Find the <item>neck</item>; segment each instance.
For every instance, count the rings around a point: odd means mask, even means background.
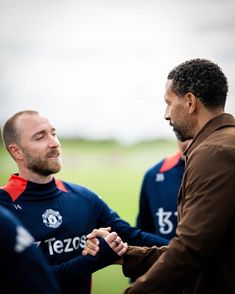
[[[52,174],[47,176],[40,175],[31,171],[25,171],[19,170],[19,176],[32,182],[40,184],[45,184],[49,182],[53,179],[53,175]]]
[[[224,113],[223,109],[208,110],[205,108],[201,108],[200,111],[200,115],[198,115],[198,118],[201,118],[199,119],[198,120],[198,131],[207,123],[212,119],[217,116],[222,114],[223,113]]]

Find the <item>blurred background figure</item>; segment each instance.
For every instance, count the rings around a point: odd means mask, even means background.
[[[183,142],[177,141],[179,149],[177,152],[170,156],[166,157],[152,167],[145,173],[141,189],[139,203],[139,212],[137,218],[137,227],[148,232],[154,233],[160,237],[164,238],[167,243],[174,237],[177,224],[177,198],[183,175],[185,166],[185,162],[183,154],[191,142],[191,140]]]
[[[1,274],[0,283],[0,293],[6,293],[10,294],[17,293],[52,294],[61,293],[58,285],[49,269],[48,265],[39,251],[33,243],[34,239],[23,227],[19,221],[6,209],[0,206],[0,255],[1,263],[0,276]]]

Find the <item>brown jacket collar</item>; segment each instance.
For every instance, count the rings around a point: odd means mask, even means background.
[[[235,121],[234,117],[231,114],[225,113],[222,114],[217,116],[213,118],[204,125],[194,138],[192,142],[188,148],[184,153],[187,159],[188,158],[194,149],[206,139],[210,134],[219,129],[224,127],[231,126],[235,126]]]

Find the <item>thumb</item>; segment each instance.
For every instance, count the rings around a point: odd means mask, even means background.
[[[102,237],[104,237],[108,234],[110,233],[106,230],[96,229],[94,229],[91,233],[86,236],[88,239]]]
[[[111,231],[111,227],[104,227],[106,228],[101,227],[101,228],[98,229],[101,230],[109,232]]]

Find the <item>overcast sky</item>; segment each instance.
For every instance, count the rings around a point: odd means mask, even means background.
[[[166,76],[173,67],[190,58],[202,57],[210,59],[221,66],[229,80],[230,88],[226,110],[235,115],[235,0],[96,0],[0,0],[0,93],[1,97],[0,124],[17,110],[32,109],[38,110],[50,118],[58,130],[59,135],[73,135],[91,138],[115,138],[126,142],[159,137],[174,137],[172,130],[163,118],[165,106],[163,98]]]

